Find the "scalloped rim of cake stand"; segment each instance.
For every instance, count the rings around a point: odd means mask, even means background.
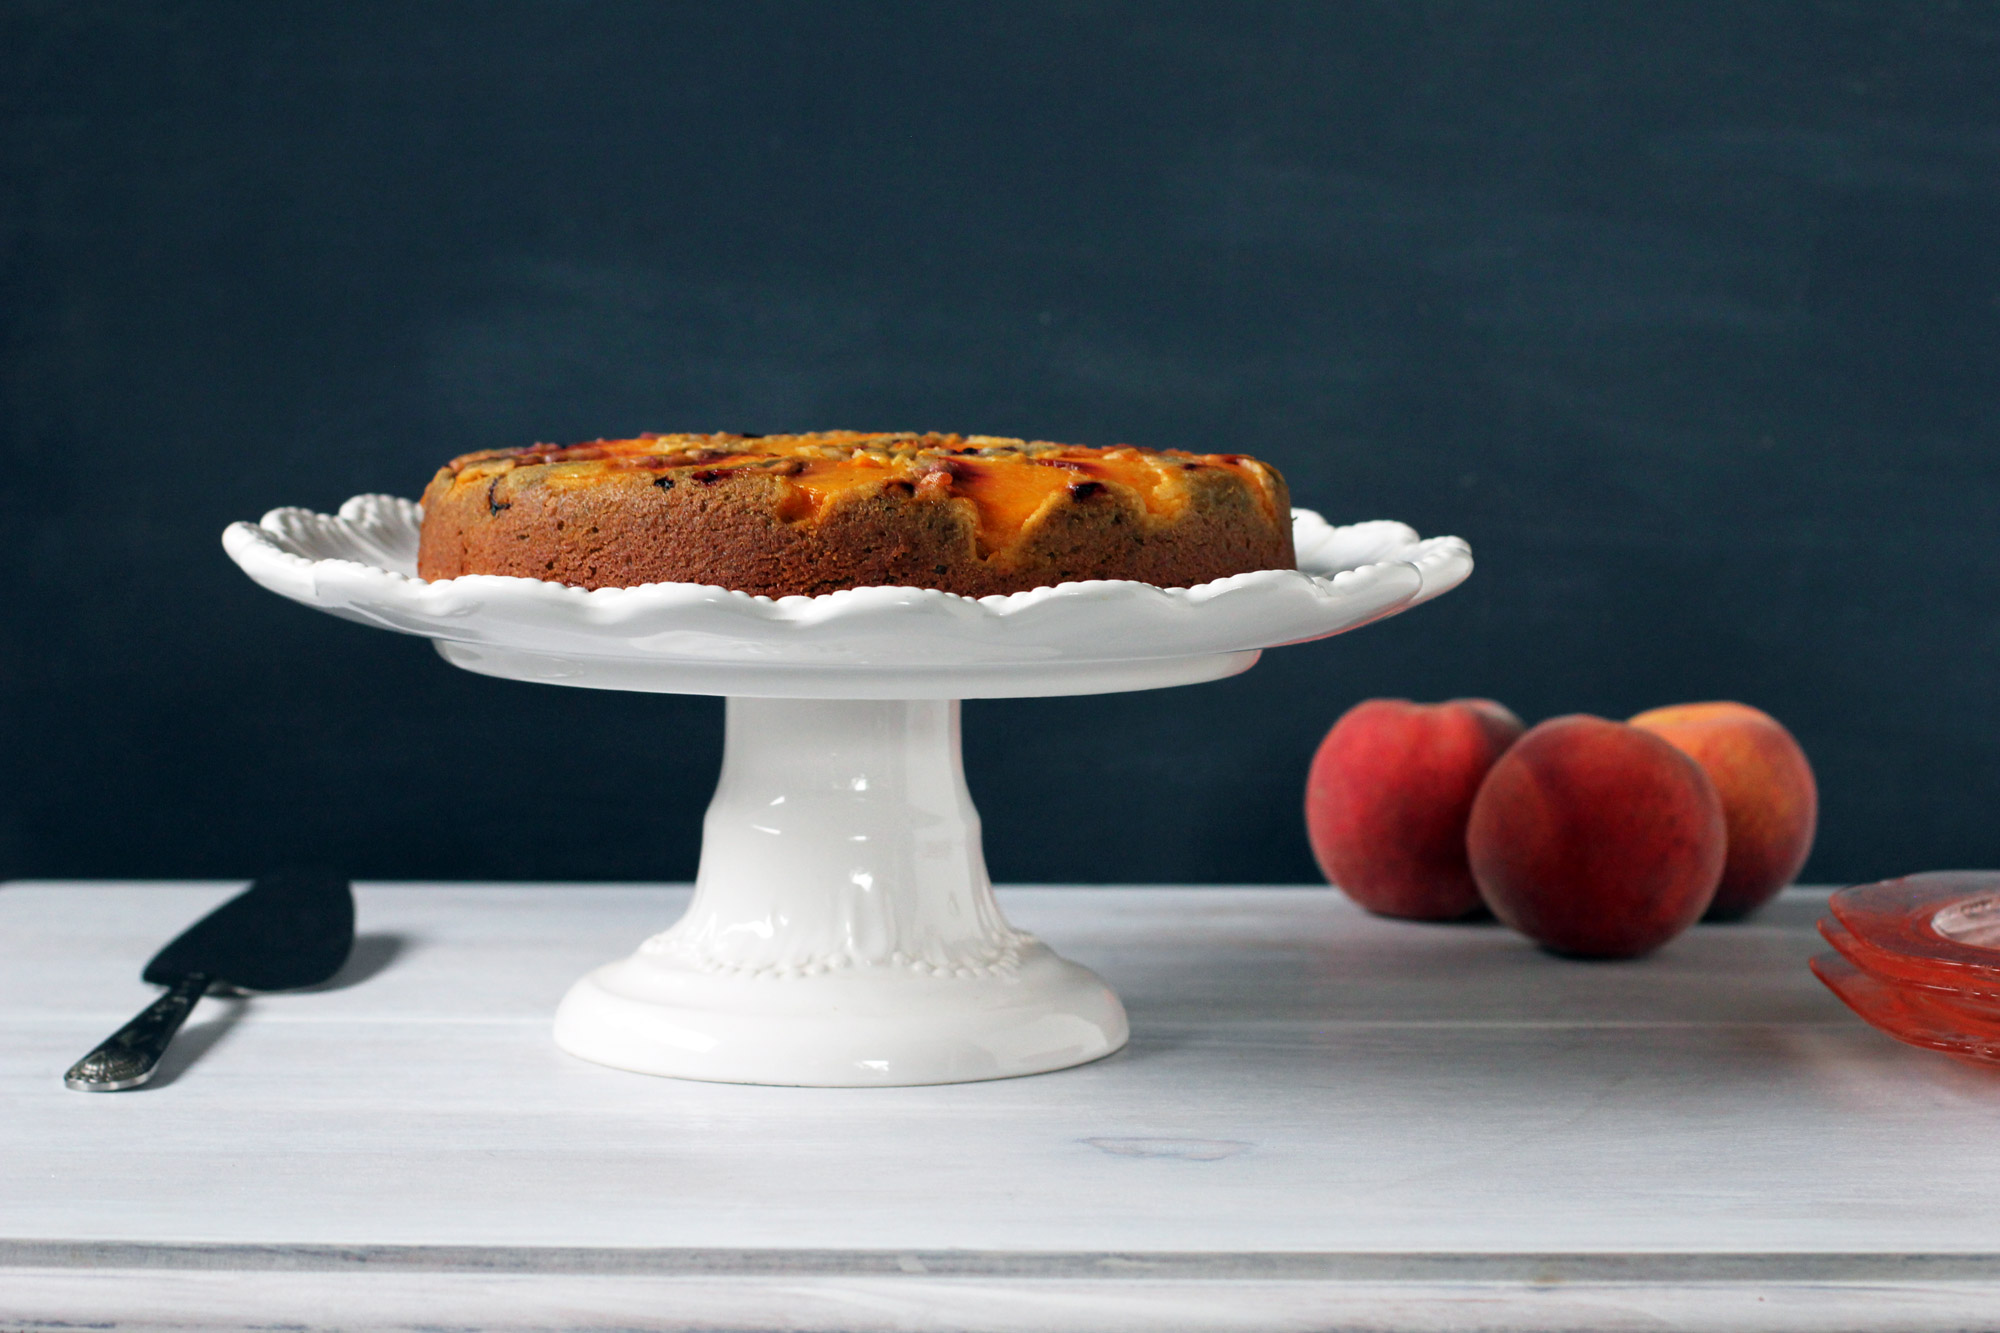
[[[1382,520],[1334,527],[1310,509],[1292,511],[1299,569],[1250,572],[1183,589],[1122,580],[1091,580],[982,599],[904,586],[851,589],[813,597],[762,597],[706,585],[670,583],[590,590],[516,577],[474,576],[431,582],[414,574],[421,508],[397,497],[365,495],[349,499],[334,516],[296,508],[273,509],[258,524],[233,523],[222,538],[228,554],[261,587],[333,615],[434,640],[441,656],[467,670],[521,681],[634,691],[819,698],[963,698],[1079,694],[1145,689],[1217,679],[1249,668],[1264,648],[1331,636],[1408,609],[1457,586],[1473,568],[1469,546],[1457,537],[1422,538],[1405,524]]]

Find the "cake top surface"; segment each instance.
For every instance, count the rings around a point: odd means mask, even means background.
[[[981,531],[991,537],[1018,529],[1059,490],[1079,499],[1109,487],[1133,492],[1149,513],[1169,517],[1186,505],[1194,474],[1216,469],[1240,477],[1274,523],[1282,484],[1269,467],[1246,455],[1144,449],[1127,445],[1096,447],[995,437],[932,433],[835,431],[793,435],[667,434],[557,446],[544,444],[471,453],[452,460],[444,470],[454,485],[487,481],[506,473],[533,467],[548,485],[590,485],[613,473],[687,474],[696,484],[721,482],[739,470],[785,478],[799,504],[821,511],[850,489],[895,485],[915,496],[968,499],[979,509]]]

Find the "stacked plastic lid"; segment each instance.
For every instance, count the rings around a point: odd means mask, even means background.
[[[1831,917],[1819,921],[1819,930],[1836,952],[1819,954],[1810,961],[1815,974],[1864,1020],[1898,1040],[1974,1062],[2000,1065],[2000,871],[1928,873],[1843,889],[1830,898]]]

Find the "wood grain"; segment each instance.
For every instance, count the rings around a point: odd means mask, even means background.
[[[137,973],[150,952],[233,885],[15,884],[0,891],[0,1106],[0,1317],[98,1319],[121,1326],[392,1323],[451,1306],[490,1326],[755,1327],[794,1294],[797,1327],[1302,1327],[1331,1300],[1359,1327],[1445,1325],[1472,1300],[1485,1326],[1581,1327],[1666,1316],[1774,1329],[1759,1295],[1792,1292],[1788,1319],[1835,1306],[1800,1293],[1869,1289],[1846,1326],[1968,1325],[1970,1309],[2000,1310],[2000,1144],[1990,1132],[2000,1078],[1894,1044],[1852,1019],[1805,971],[1822,896],[1796,890],[1749,924],[1701,928],[1640,963],[1589,966],[1548,957],[1496,926],[1428,927],[1370,919],[1324,889],[1002,889],[1006,912],[1118,986],[1133,1016],[1133,1046],[1098,1064],[1035,1078],[929,1088],[840,1090],[710,1086],[623,1074],[565,1057],[548,1040],[548,1018],[568,982],[674,918],[684,889],[586,886],[359,886],[361,945],[347,975],[322,992],[203,1003],[159,1083],[140,1093],[86,1096],[62,1089],[61,1070],[149,996]]]

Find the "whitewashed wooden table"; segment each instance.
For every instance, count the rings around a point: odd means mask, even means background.
[[[1130,1049],[1093,1066],[1028,1079],[913,1089],[824,1090],[709,1085],[624,1074],[565,1057],[548,1040],[549,1015],[569,982],[677,916],[683,889],[585,886],[361,886],[358,954],[336,990],[202,1005],[153,1088],[114,1096],[66,1092],[61,1071],[154,994],[137,976],[149,953],[235,886],[15,883],[0,892],[0,1328],[1131,1329],[2000,1328],[2000,1077],[1897,1045],[1856,1022],[1805,970],[1823,895],[1796,890],[1751,924],[1701,929],[1637,964],[1578,964],[1545,956],[1498,927],[1426,927],[1369,919],[1326,889],[1003,889],[1005,910],[1121,990],[1134,1023]]]

